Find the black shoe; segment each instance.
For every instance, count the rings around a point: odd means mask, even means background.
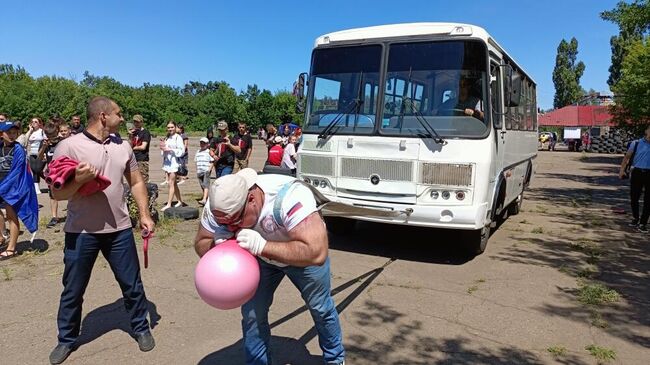
[[[61,364],[62,363],[66,360],[72,351],[72,348],[69,346],[61,344],[58,344],[52,351],[49,357],[50,363],[53,365]]]
[[[647,233],[648,231],[647,225],[645,224],[639,224],[637,228],[638,231],[643,233]]]
[[[56,218],[52,218],[48,224],[47,224],[46,228],[52,228],[57,224],[59,223],[58,219]]]
[[[151,351],[155,346],[155,341],[151,333],[151,332],[148,331],[143,333],[139,334],[136,335],[136,339],[138,343],[140,351],[146,352]]]
[[[630,227],[636,228],[637,227],[639,222],[638,219],[635,219],[631,221],[628,225]]]

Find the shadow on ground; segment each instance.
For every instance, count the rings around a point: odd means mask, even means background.
[[[494,259],[520,264],[550,266],[574,275],[578,279],[599,282],[617,291],[624,299],[614,305],[592,306],[584,305],[578,302],[576,288],[558,288],[558,300],[541,305],[538,309],[546,314],[593,325],[594,313],[600,315],[606,322],[605,331],[612,335],[648,348],[650,341],[647,331],[650,326],[650,287],[646,284],[650,278],[650,236],[630,230],[626,224],[631,218],[629,214],[616,214],[611,208],[624,207],[629,213],[629,203],[627,182],[619,180],[614,172],[610,174],[577,177],[570,174],[545,173],[541,176],[552,180],[540,187],[532,190],[531,205],[538,204],[531,212],[543,216],[552,223],[552,231],[530,237],[523,235],[517,238],[522,245],[514,246],[490,257]],[[583,160],[591,165],[586,169],[619,171],[615,164],[620,163],[620,156],[596,156]],[[587,265],[598,268],[593,275],[581,275],[578,271]],[[570,180],[584,185],[562,189],[555,186],[567,186],[562,180]],[[554,305],[558,302],[571,304]]]
[[[119,298],[114,302],[95,309],[88,313],[83,319],[81,327],[80,335],[77,341],[77,346],[81,346],[97,339],[105,334],[114,330],[120,330],[131,335],[130,316],[126,311],[124,306],[123,299]],[[161,318],[154,303],[148,301],[150,326],[152,329],[156,327]]]

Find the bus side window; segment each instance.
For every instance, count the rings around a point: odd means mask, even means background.
[[[495,128],[502,128],[502,111],[501,94],[499,85],[500,75],[500,68],[496,63],[491,63],[491,75],[490,90],[492,118],[492,123]]]

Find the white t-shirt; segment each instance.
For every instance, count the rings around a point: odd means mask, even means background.
[[[41,127],[39,130],[35,131],[30,135],[28,140],[29,142],[29,155],[38,155],[39,150],[41,145],[41,142],[45,139],[45,135],[43,130]]]
[[[183,140],[179,134],[174,134],[166,139],[165,142],[166,147],[170,150],[166,151],[162,151],[163,165],[162,169],[166,172],[172,173],[176,173],[179,167],[179,163],[178,159],[185,153],[185,146]]]
[[[293,169],[297,168],[295,162],[290,158],[296,156],[295,144],[291,143],[289,143],[284,149],[281,167],[286,168]]]
[[[282,200],[280,215],[282,226],[277,224],[274,219],[273,210],[276,198],[282,187],[295,181],[293,177],[281,175],[259,175],[257,183],[264,193],[264,202],[259,219],[253,230],[258,232],[267,240],[284,242],[291,241],[288,232],[294,228],[308,216],[317,210],[315,198],[308,187],[296,183],[292,184]],[[209,199],[215,197],[209,197],[205,205],[201,218],[201,224],[205,229],[214,234],[214,240],[234,238],[234,234],[225,227],[218,226],[210,209]],[[271,264],[282,267],[288,265],[259,256],[265,261]]]

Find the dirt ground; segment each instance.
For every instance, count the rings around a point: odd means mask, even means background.
[[[536,173],[520,214],[509,218],[494,233],[484,254],[468,260],[455,247],[458,236],[447,231],[363,223],[358,224],[356,233],[346,237],[330,235],[333,293],[341,317],[348,364],[590,364],[609,362],[617,364],[647,364],[650,357],[650,236],[631,231],[626,225],[629,219],[628,188],[615,175],[621,156],[541,151],[536,161]],[[191,245],[198,222],[165,221],[159,227],[150,252],[150,267],[141,271],[150,306],[152,328],[158,346],[150,353],[139,352],[135,341],[128,335],[129,327],[119,289],[104,258],[98,259],[85,298],[80,346],[65,364],[243,364],[239,311],[219,311],[201,302],[193,285],[193,271],[198,259]],[[41,194],[41,229],[31,245],[25,232],[18,243],[22,256],[0,263],[0,350],[0,364],[46,364],[50,350],[56,345],[56,315],[61,289],[63,231],[43,227],[49,219],[48,194]],[[276,359],[280,364],[318,365],[322,361],[313,325],[296,289],[286,279],[277,291],[270,315]],[[199,189],[190,168],[190,179],[180,187],[187,202],[196,207]],[[152,182],[161,182],[160,157],[152,152]],[[256,144],[253,166],[259,168],[266,154],[264,147]],[[157,201],[161,207],[167,195],[163,192]],[[612,208],[623,208],[626,214],[617,213]]]

